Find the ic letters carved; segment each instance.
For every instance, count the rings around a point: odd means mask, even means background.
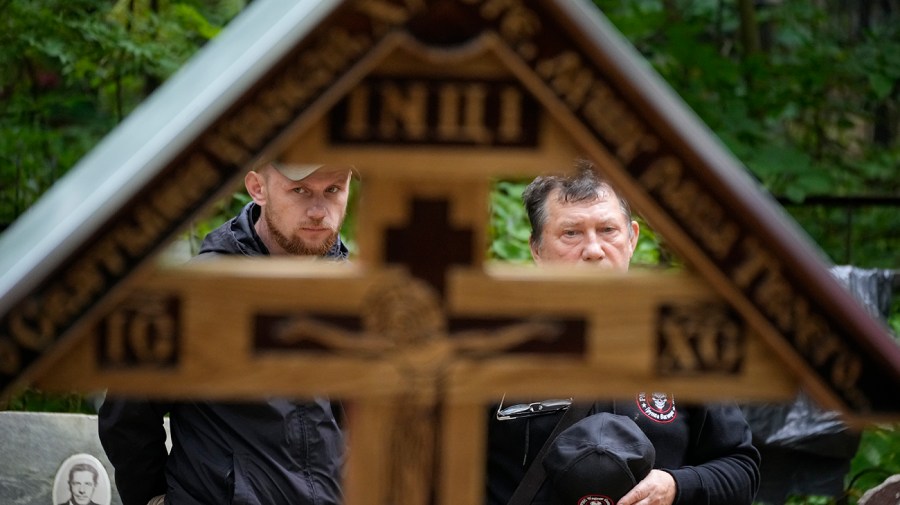
[[[100,357],[101,364],[108,367],[127,365],[162,365],[175,363],[179,313],[177,300],[163,296],[144,295],[130,299],[102,321],[99,332],[101,336]]]

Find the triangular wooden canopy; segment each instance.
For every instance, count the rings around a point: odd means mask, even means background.
[[[787,399],[801,384],[823,405],[861,421],[899,418],[900,390],[900,350],[886,330],[830,275],[825,257],[588,1],[398,0],[296,1],[258,0],[114,131],[0,238],[0,386],[7,394],[25,384],[178,395],[241,396],[323,390],[348,395],[379,373],[383,384],[404,382],[394,366],[372,366],[356,375],[346,372],[347,361],[321,367],[347,379],[329,387],[301,374],[288,389],[277,378],[302,364],[279,358],[237,362],[266,346],[246,340],[268,312],[304,310],[346,317],[359,313],[385,272],[403,271],[387,283],[428,281],[450,319],[504,317],[511,325],[525,313],[588,321],[584,347],[606,346],[572,382],[573,391],[614,393],[644,386],[674,388],[690,399]],[[490,182],[568,168],[576,155],[590,157],[692,268],[693,274],[611,277],[520,271],[496,274],[483,268]],[[249,166],[272,155],[297,161],[354,163],[363,175],[358,230],[360,257],[355,267],[337,268],[283,262],[165,267],[154,260],[180,231],[214,201],[232,192]],[[449,366],[454,394],[494,395],[482,382],[495,379],[505,390],[542,391],[546,371],[573,369],[549,356],[544,362],[512,360],[484,376],[477,360]],[[151,306],[161,314],[178,313],[183,340],[126,352],[111,343],[109,320]],[[219,352],[203,354],[203,338],[217,318],[237,327],[235,338],[215,336]],[[690,326],[716,324],[708,342],[693,334],[680,356],[667,329],[671,322],[680,333],[711,331]],[[731,345],[728,327],[743,335],[737,351],[701,347]],[[132,297],[156,291],[175,295],[134,304]],[[612,326],[610,342],[597,335],[598,320]],[[597,384],[597,366],[615,371]],[[638,306],[630,317],[617,316],[627,306]],[[692,303],[699,308],[684,318],[679,315]],[[621,358],[632,349],[641,358]],[[189,361],[195,351],[204,366]],[[420,257],[438,258],[429,266]]]

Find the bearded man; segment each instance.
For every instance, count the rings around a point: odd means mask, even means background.
[[[99,437],[115,471],[115,479],[123,505],[167,504],[256,503],[279,505],[339,505],[343,500],[340,483],[344,446],[343,437],[328,399],[320,398],[302,402],[275,398],[260,402],[186,402],[166,403],[106,398],[99,412]],[[354,172],[351,166],[297,165],[269,162],[245,174],[245,186],[252,200],[238,215],[205,236],[198,258],[207,258],[219,255],[258,256],[305,256],[345,260],[349,252],[338,235],[346,213],[351,178]],[[167,453],[164,415],[170,416],[171,451]]]

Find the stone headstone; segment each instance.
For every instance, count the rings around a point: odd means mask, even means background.
[[[100,443],[97,432],[97,416],[81,414],[43,413],[4,411],[0,413],[0,504],[33,505],[59,505],[54,502],[54,484],[60,497],[64,500],[68,497],[67,485],[69,468],[74,460],[86,460],[99,462],[102,466],[95,495],[101,504],[118,505],[122,503],[114,483],[114,470]],[[62,471],[65,475],[56,477]]]
[[[63,465],[71,456],[81,454],[91,455],[103,465],[108,482],[113,480],[113,469],[107,458],[97,435],[97,416],[80,414],[17,412],[0,412],[0,464],[0,503],[12,503],[24,505],[53,505],[53,492],[57,474]],[[113,489],[110,504],[121,505],[121,501],[112,484]]]
[[[900,474],[889,477],[881,484],[865,492],[858,502],[859,505],[900,505]]]

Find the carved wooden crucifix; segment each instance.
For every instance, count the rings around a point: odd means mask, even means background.
[[[325,393],[348,403],[350,447],[347,480],[347,503],[468,503],[483,499],[483,453],[488,407],[506,393],[510,398],[537,395],[594,398],[632,397],[637,391],[669,390],[685,401],[731,396],[772,399],[789,397],[794,383],[777,364],[763,358],[765,350],[743,323],[699,280],[686,275],[608,275],[561,269],[478,267],[481,255],[461,246],[457,255],[433,252],[447,236],[463,244],[478,231],[467,219],[448,219],[460,205],[470,209],[471,198],[431,198],[426,205],[401,188],[391,189],[406,214],[380,221],[378,240],[360,244],[373,252],[350,264],[279,259],[240,261],[232,258],[161,269],[121,306],[99,322],[94,336],[58,364],[57,377],[66,377],[65,386],[87,390],[105,385],[117,394],[148,393],[146,384],[153,384],[153,394],[164,397],[251,398],[263,395],[306,396]],[[393,239],[402,244],[407,227],[429,230],[419,238],[433,244],[406,243],[401,249],[424,254],[396,254]],[[381,267],[367,265],[378,252],[388,260]],[[359,211],[384,216],[379,210],[364,205]],[[375,180],[370,187],[376,196],[383,186]],[[43,385],[60,388],[49,376]],[[474,219],[484,211],[465,213]]]

